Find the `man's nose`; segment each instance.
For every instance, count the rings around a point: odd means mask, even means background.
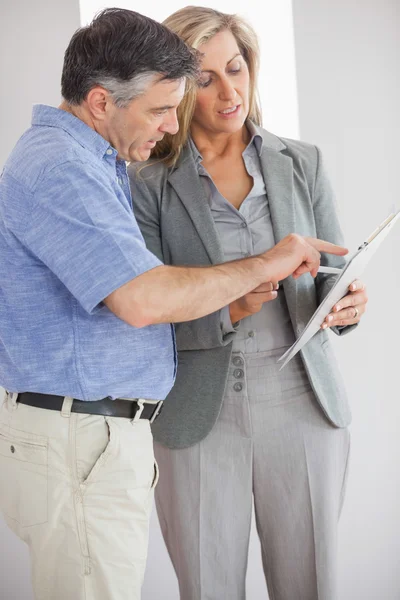
[[[164,121],[160,128],[163,132],[173,135],[177,133],[179,129],[179,124],[176,112],[175,112],[168,114],[168,115]]]

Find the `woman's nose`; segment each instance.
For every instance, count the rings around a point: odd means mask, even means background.
[[[229,80],[222,80],[220,83],[219,96],[221,100],[228,101],[232,101],[235,99],[236,95],[236,91],[234,87]]]

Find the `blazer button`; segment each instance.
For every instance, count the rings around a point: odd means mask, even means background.
[[[233,387],[233,389],[237,392],[238,392],[242,391],[243,387],[243,384],[239,382],[236,382]]]
[[[241,357],[237,356],[235,356],[232,361],[235,366],[242,366],[244,363],[243,359]]]
[[[244,377],[244,371],[241,369],[235,369],[233,374],[235,378],[239,379]]]

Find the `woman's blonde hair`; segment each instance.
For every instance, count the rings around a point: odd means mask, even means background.
[[[249,112],[248,117],[256,124],[261,125],[261,112],[259,104],[257,88],[257,77],[259,65],[259,49],[257,36],[254,30],[244,19],[237,15],[226,14],[210,8],[192,6],[188,6],[175,12],[162,23],[179,36],[189,46],[197,50],[203,44],[207,42],[218,33],[225,30],[230,31],[235,38],[241,53],[248,67],[250,83],[249,104]],[[179,126],[179,132],[174,135],[166,134],[163,140],[157,144],[152,156],[161,160],[168,166],[175,165],[187,140],[196,102],[196,87],[189,84],[184,97],[177,111]]]

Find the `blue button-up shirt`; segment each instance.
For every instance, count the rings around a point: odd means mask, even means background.
[[[110,293],[139,275],[162,264],[147,249],[133,214],[125,161],[118,160],[116,150],[102,137],[76,117],[60,109],[40,105],[34,107],[31,128],[21,137],[5,165],[0,181],[0,385],[12,392],[28,391],[72,396],[84,400],[94,400],[105,397],[139,397],[164,399],[174,382],[176,366],[174,335],[171,324],[154,325],[138,329],[117,318],[102,302]]]

